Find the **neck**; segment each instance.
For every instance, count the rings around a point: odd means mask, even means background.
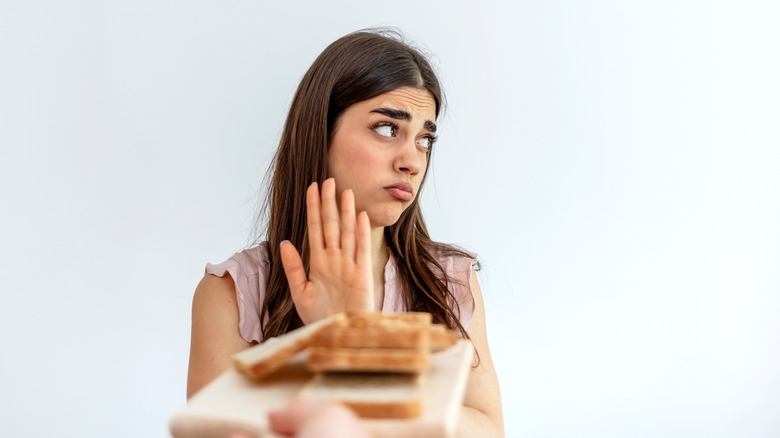
[[[372,228],[371,233],[371,249],[372,263],[374,272],[383,272],[388,259],[388,249],[384,237],[384,227],[379,227],[377,228]]]

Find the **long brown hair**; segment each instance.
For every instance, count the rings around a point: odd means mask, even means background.
[[[309,251],[306,221],[305,194],[307,187],[314,181],[321,183],[328,177],[328,149],[335,122],[349,106],[404,86],[427,90],[434,97],[437,118],[444,104],[444,97],[435,72],[424,56],[405,42],[399,33],[387,30],[357,31],[338,39],[324,50],[303,77],[293,99],[276,154],[272,163],[267,197],[264,205],[267,224],[266,242],[270,263],[270,270],[265,297],[260,311],[263,340],[280,335],[303,325],[293,303],[281,262],[279,247],[282,241],[288,240],[298,248],[308,273]],[[468,337],[459,320],[460,308],[449,287],[455,283],[467,288],[465,282],[453,280],[437,260],[437,256],[446,255],[470,257],[467,253],[452,246],[433,242],[428,233],[418,201],[419,194],[394,225],[385,228],[385,239],[392,254],[396,258],[407,310],[430,312],[435,322],[442,323]]]

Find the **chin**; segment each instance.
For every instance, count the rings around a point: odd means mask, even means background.
[[[400,208],[389,208],[374,212],[369,212],[369,216],[370,222],[372,227],[386,227],[391,226],[398,222],[402,213],[406,210],[406,206]]]
[[[385,227],[391,226],[393,225],[398,221],[399,217],[398,216],[391,219],[387,218],[383,218],[375,219],[370,217],[370,221],[371,225],[372,228]]]

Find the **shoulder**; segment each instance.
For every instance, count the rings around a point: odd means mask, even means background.
[[[430,251],[432,256],[441,266],[447,274],[455,279],[466,280],[471,277],[471,271],[479,268],[478,256],[471,252],[452,246],[440,244],[436,244]]]
[[[468,328],[474,315],[475,309],[475,291],[479,292],[479,287],[473,272],[479,268],[478,256],[471,252],[452,246],[440,244],[436,244],[430,252],[433,257],[440,265],[446,278],[454,302],[451,303],[463,327]]]
[[[227,260],[221,263],[215,264],[208,263],[205,270],[206,274],[202,283],[206,286],[221,283],[224,287],[232,288],[238,306],[239,316],[239,327],[241,335],[247,342],[260,342],[262,335],[260,312],[264,299],[270,265],[266,244],[262,243],[258,246],[235,253]]]
[[[261,243],[260,245],[238,252],[234,254],[224,262],[216,264],[207,263],[206,268],[206,274],[211,274],[220,277],[224,277],[225,273],[229,273],[235,278],[236,276],[247,277],[262,275],[266,276],[270,265],[269,261],[267,248],[265,243]]]

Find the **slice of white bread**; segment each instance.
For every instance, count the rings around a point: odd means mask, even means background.
[[[268,339],[264,343],[251,347],[232,356],[234,367],[247,376],[254,379],[261,379],[279,368],[289,359],[299,352],[310,346],[321,331],[333,326],[346,325],[348,321],[346,314],[340,313],[297,329],[275,338]]]
[[[365,418],[410,418],[420,416],[422,409],[424,376],[419,374],[373,373],[323,373],[315,376],[298,394],[299,398],[323,402],[335,402],[342,403],[355,410],[358,415]]]
[[[313,347],[309,351],[307,366],[309,370],[317,372],[332,371],[379,372],[414,373],[426,372],[429,367],[429,349],[397,349],[375,348],[335,348]]]

